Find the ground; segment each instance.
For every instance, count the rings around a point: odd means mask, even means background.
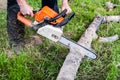
[[[32,46],[27,48],[21,52],[21,55],[13,57],[12,59],[7,57],[5,54],[10,52],[7,50],[9,47],[8,37],[6,27],[6,1],[4,0],[0,0],[0,51],[0,80],[55,80],[66,57],[69,52],[68,48],[65,47],[57,43],[54,43],[45,38],[42,37],[44,43],[41,45],[36,46]],[[96,60],[90,60],[84,59],[79,67],[75,80],[120,80],[120,39],[116,41],[108,43],[102,43],[96,40],[95,39],[92,43],[92,49],[97,53],[98,57]],[[66,26],[64,29],[64,32],[65,36],[77,41],[87,28],[93,20],[96,14],[100,14],[104,16],[116,15],[120,15],[120,6],[118,6],[112,11],[110,13],[104,5],[105,2],[108,1],[114,2],[119,0],[68,0],[70,1],[70,5],[72,9],[75,13],[75,16],[71,20]],[[98,36],[104,37],[108,37],[117,34],[120,36],[120,23],[112,22],[106,24],[102,24],[97,32]],[[34,9],[35,10],[39,10],[41,2],[40,1],[42,0],[27,0]],[[30,40],[31,40],[35,39],[30,37],[35,34],[37,34],[32,30],[29,28],[27,28],[26,31],[25,39],[27,39],[31,38]],[[61,1],[62,0],[58,0],[60,4]],[[120,2],[117,3],[120,5]],[[26,42],[29,43],[29,42],[30,41]]]

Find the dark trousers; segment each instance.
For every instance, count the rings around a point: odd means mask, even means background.
[[[7,7],[7,29],[10,45],[11,46],[14,44],[18,44],[24,41],[23,37],[24,38],[25,31],[24,30],[24,24],[23,24],[17,20],[17,14],[19,10],[20,12],[20,9],[16,1],[17,0],[8,0]],[[42,0],[42,7],[47,5],[48,6],[57,12],[59,12],[57,2],[57,0]]]

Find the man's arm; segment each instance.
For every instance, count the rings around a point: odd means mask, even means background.
[[[17,2],[20,8],[20,12],[24,15],[28,15],[33,16],[33,8],[27,4],[26,0],[17,0]]]
[[[67,13],[66,14],[72,13],[71,12],[72,10],[71,9],[69,5],[69,4],[68,0],[62,0],[62,11],[65,9],[67,9]]]

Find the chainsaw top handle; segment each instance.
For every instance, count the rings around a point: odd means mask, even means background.
[[[75,13],[73,11],[71,14],[60,23],[54,26],[58,27],[61,27],[65,25],[74,17]]]

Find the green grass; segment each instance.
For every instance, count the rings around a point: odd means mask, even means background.
[[[8,37],[7,33],[6,24],[6,11],[2,11],[4,12],[0,12],[0,80],[55,80],[63,63],[66,56],[69,51],[68,49],[61,45],[50,41],[47,39],[43,38],[43,44],[38,46],[34,46],[27,48],[21,52],[20,56],[15,56],[11,59],[6,56],[6,53],[9,47]],[[77,73],[76,80],[120,80],[120,66],[116,66],[120,63],[120,40],[118,40],[114,42],[105,43],[101,43],[95,40],[92,42],[92,46],[96,53],[97,53],[98,57],[96,60],[83,60],[81,65]],[[120,7],[115,8],[112,12],[108,12],[106,8],[103,4],[107,1],[110,1],[108,0],[70,0],[70,5],[75,14],[74,18],[67,24],[64,30],[64,34],[68,37],[76,41],[78,40],[80,36],[81,36],[92,21],[94,17],[96,14],[100,14],[104,16],[109,15],[120,15]],[[112,22],[110,23],[101,25],[99,31],[96,33],[100,36],[106,37],[111,36],[117,34],[120,36],[120,23]],[[34,8],[35,10],[39,10],[41,4],[41,0],[27,0]],[[32,30],[28,28],[26,28],[26,33],[25,38],[27,38],[30,36],[35,34],[36,33]],[[116,0],[111,0],[111,1],[116,3]],[[61,5],[60,0],[59,1],[59,6]]]

